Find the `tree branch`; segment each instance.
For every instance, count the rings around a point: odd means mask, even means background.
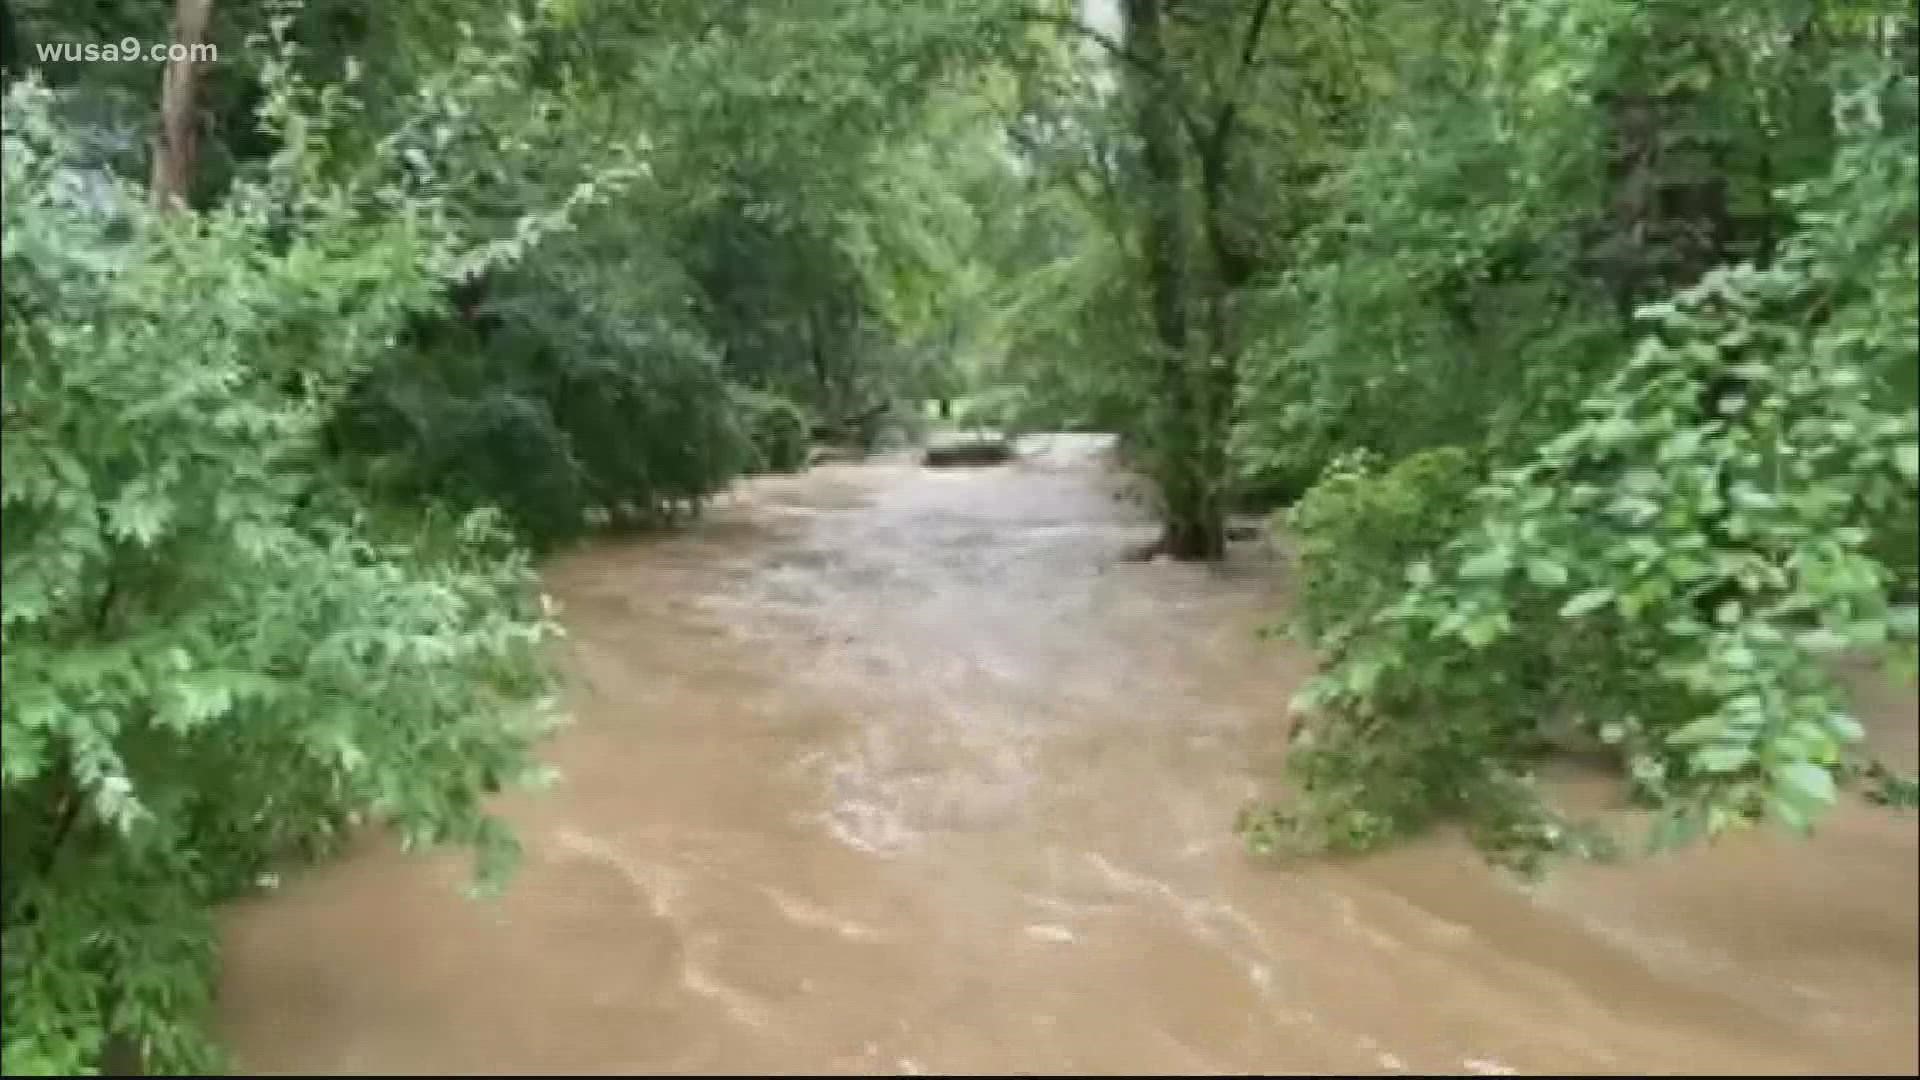
[[[1273,0],[1255,0],[1255,6],[1241,50],[1239,60],[1219,108],[1210,136],[1210,145],[1206,152],[1209,156],[1222,157],[1239,111],[1239,96],[1247,73],[1254,65],[1267,21],[1274,6]]]
[[[1055,26],[1075,33],[1097,44],[1114,57],[1132,65],[1155,81],[1168,94],[1176,116],[1198,146],[1204,137],[1204,130],[1196,118],[1174,92],[1176,88],[1173,80],[1159,64],[1128,49],[1123,42],[1071,16],[1045,12],[1025,11],[1015,16],[1023,21]]]
[[[1205,230],[1223,280],[1232,288],[1243,284],[1252,271],[1251,261],[1233,247],[1224,218],[1230,162],[1231,137],[1239,114],[1241,89],[1247,73],[1255,63],[1261,39],[1274,6],[1273,0],[1255,0],[1255,5],[1240,51],[1238,61],[1219,102],[1213,124],[1197,149],[1200,165]]]
[[[1273,0],[1256,0],[1256,6],[1243,45],[1238,68],[1236,72],[1236,80],[1241,77],[1254,63],[1268,17],[1273,7]]]
[[[1145,58],[1128,50],[1122,42],[1094,27],[1090,26],[1071,16],[1045,12],[1025,11],[1016,16],[1023,21],[1056,26],[1073,32],[1099,45],[1113,56],[1138,66],[1158,78],[1163,76],[1156,66]]]

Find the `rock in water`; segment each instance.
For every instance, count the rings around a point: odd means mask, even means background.
[[[998,435],[971,435],[937,439],[929,443],[924,453],[923,464],[928,467],[958,467],[995,465],[1004,463],[1012,457],[1012,446],[1005,437]]]

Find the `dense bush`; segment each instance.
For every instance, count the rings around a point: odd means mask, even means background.
[[[581,534],[597,521],[661,522],[692,508],[748,465],[750,453],[718,364],[696,333],[643,311],[612,311],[584,302],[586,294],[513,274],[495,283],[480,329],[460,322],[438,324],[422,346],[370,372],[341,413],[334,434],[336,447],[350,461],[361,461],[366,484],[386,499],[444,498],[468,507],[501,506],[522,535],[542,546]]]
[[[270,131],[303,130],[262,174],[205,214],[154,215],[140,190],[79,167],[45,90],[20,82],[6,99],[4,265],[4,680],[3,856],[5,1072],[69,1074],[91,1068],[109,1034],[135,1045],[159,1071],[213,1067],[199,1024],[210,994],[211,906],[277,860],[324,849],[359,817],[396,828],[410,842],[479,842],[492,875],[512,847],[481,810],[487,793],[534,775],[528,750],[546,726],[544,669],[536,653],[550,626],[534,604],[528,565],[484,516],[379,511],[343,484],[326,462],[319,434],[346,388],[378,362],[408,320],[435,307],[451,273],[491,263],[437,231],[434,200],[325,181],[324,95],[288,80],[283,68],[262,114]]]
[[[951,422],[957,427],[1017,434],[1021,432],[1033,407],[1031,395],[1026,386],[1016,384],[987,387],[956,401]]]
[[[496,872],[511,846],[480,810],[485,794],[533,772],[528,750],[548,721],[539,644],[550,633],[520,541],[554,544],[606,518],[655,523],[691,510],[742,470],[803,461],[809,409],[866,426],[929,374],[877,324],[871,292],[843,241],[869,147],[968,46],[966,4],[918,5],[911,20],[883,7],[816,0],[790,11],[596,0],[530,5],[271,0],[205,5],[222,61],[168,85],[201,137],[167,144],[188,212],[160,216],[146,208],[156,73],[147,65],[51,64],[61,113],[30,83],[9,99],[5,120],[4,535],[4,1071],[81,1072],[111,1034],[165,1072],[212,1065],[200,1023],[210,989],[210,907],[284,860],[326,852],[356,821],[391,826],[412,842],[473,841]],[[6,81],[28,77],[33,43],[163,39],[168,14],[129,0],[67,3],[8,4]]]
[[[1468,511],[1466,499],[1476,480],[1468,453],[1455,447],[1421,452],[1376,476],[1363,453],[1339,459],[1284,519],[1299,541],[1300,618],[1310,640],[1335,650],[1355,627],[1363,625],[1405,587],[1405,568],[1429,555],[1457,533]]]
[[[1472,79],[1457,59],[1440,52],[1413,63],[1410,78],[1437,71],[1435,92],[1379,101],[1383,120],[1303,195],[1320,213],[1298,240],[1298,256],[1248,303],[1255,313],[1240,386],[1232,450],[1241,487],[1284,504],[1301,495],[1336,457],[1360,448],[1395,462],[1433,446],[1469,447],[1481,459],[1516,454],[1564,427],[1581,395],[1610,369],[1622,341],[1622,323],[1582,250],[1604,158],[1593,117],[1572,88],[1550,82],[1510,90],[1494,79],[1478,91],[1501,104],[1491,109],[1456,83]],[[1520,95],[1525,121],[1506,113],[1508,92]]]
[[[1659,843],[1767,818],[1803,829],[1829,804],[1862,735],[1822,658],[1840,649],[1896,650],[1911,660],[1916,630],[1911,563],[1882,557],[1875,530],[1914,516],[1920,465],[1912,400],[1894,387],[1920,360],[1920,319],[1916,319],[1916,150],[1911,77],[1882,75],[1840,102],[1844,141],[1827,176],[1788,191],[1799,220],[1771,266],[1728,265],[1640,313],[1647,333],[1626,362],[1581,404],[1577,423],[1474,491],[1467,526],[1431,556],[1407,564],[1405,590],[1352,629],[1298,705],[1308,713],[1293,763],[1308,809],[1261,822],[1256,836],[1365,847],[1454,812],[1514,817],[1515,795],[1548,724],[1566,724],[1618,749],[1638,791],[1664,808]],[[1567,836],[1549,812],[1535,808],[1541,835]]]
[[[525,207],[562,204],[581,226],[544,239],[539,259],[462,279],[445,304],[411,320],[397,348],[365,371],[329,426],[329,448],[361,485],[386,502],[440,499],[462,508],[499,507],[520,536],[542,547],[570,539],[603,522],[658,524],[693,509],[749,464],[749,449],[734,413],[721,360],[695,315],[696,286],[678,264],[660,251],[663,229],[635,219],[628,204],[645,183],[622,183],[620,206],[584,206],[576,184],[582,171],[633,180],[648,173],[625,142],[602,145],[599,161],[582,150],[598,132],[563,96],[538,91],[540,38],[509,26],[505,35],[470,36],[451,67],[413,94],[414,112],[389,140],[414,182],[458,196],[446,201],[447,227],[464,236],[513,237]],[[440,86],[459,76],[458,94]]]
[[[790,400],[771,392],[735,385],[731,390],[734,410],[744,428],[753,450],[752,468],[756,471],[783,473],[799,472],[807,466],[810,452],[812,421],[802,408]]]

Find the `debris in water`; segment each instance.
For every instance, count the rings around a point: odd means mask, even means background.
[[[929,443],[924,452],[923,465],[934,468],[996,465],[1004,463],[1012,456],[1012,446],[1003,436],[986,435],[942,439]]]

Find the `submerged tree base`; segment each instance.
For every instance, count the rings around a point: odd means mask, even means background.
[[[1249,539],[1244,529],[1230,529],[1224,524],[1216,528],[1195,529],[1174,527],[1170,523],[1154,541],[1130,549],[1123,558],[1127,561],[1147,562],[1164,557],[1171,560],[1195,562],[1216,561],[1225,557],[1227,544],[1230,539]]]

